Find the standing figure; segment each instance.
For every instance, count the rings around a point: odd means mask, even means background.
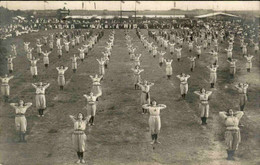
[[[234,78],[236,71],[236,64],[237,60],[233,59],[229,60],[226,61],[230,64],[230,75],[233,79]]]
[[[99,75],[100,75],[104,76],[105,74],[105,67],[104,66],[106,59],[102,58],[99,60],[98,58],[97,60],[99,64]]]
[[[32,86],[36,89],[36,98],[35,96],[36,104],[36,108],[37,108],[39,113],[38,117],[43,117],[44,115],[43,111],[46,109],[46,102],[45,95],[45,91],[49,86],[50,84],[48,83],[44,85],[43,84],[41,81],[39,84],[34,84],[33,82]]]
[[[25,52],[28,52],[30,42],[24,42],[24,48]]]
[[[171,59],[165,59],[164,61],[166,65],[166,75],[168,79],[170,79],[172,75],[172,64],[173,60]]]
[[[88,44],[84,44],[83,47],[84,47],[84,51],[85,55],[87,55],[89,51],[89,45]]]
[[[193,48],[193,42],[188,42],[189,52],[191,52]]]
[[[18,56],[17,55],[16,45],[12,44],[11,46],[11,50],[14,56]]]
[[[48,67],[49,63],[49,54],[52,52],[49,52],[45,51],[47,52],[42,52],[43,56],[43,62],[46,68]]]
[[[74,55],[75,56],[71,57],[72,63],[72,69],[74,73],[76,73],[77,67],[77,60],[80,58],[78,57],[74,54]]]
[[[227,146],[227,153],[228,155],[227,160],[235,160],[233,156],[234,156],[235,152],[238,148],[239,144],[241,141],[241,139],[240,130],[238,126],[240,120],[244,114],[244,112],[240,111],[234,113],[232,109],[230,109],[226,112],[219,112],[220,117],[225,120],[226,131],[225,132],[225,142]]]
[[[189,56],[191,57],[188,57],[191,63],[190,64],[190,69],[192,73],[195,68],[195,63],[196,57],[195,57]]]
[[[85,48],[78,48],[79,52],[80,50],[79,56],[81,61],[83,62],[85,57],[85,52],[84,54]]]
[[[43,36],[44,41],[44,45],[47,45],[48,39],[47,41],[48,37],[49,36]]]
[[[157,49],[158,47],[154,45],[152,50],[152,54],[154,58],[155,58],[158,52]]]
[[[14,76],[7,77],[9,76],[6,74],[5,73],[5,77],[2,78],[1,76],[0,79],[2,81],[1,88],[1,92],[3,96],[5,102],[7,102],[9,98],[10,93],[10,89],[9,82],[12,78],[13,79]]]
[[[51,40],[50,39],[49,44],[50,51],[52,51],[54,46],[54,42],[55,41]]]
[[[149,123],[150,131],[152,139],[151,145],[152,144],[157,143],[161,143],[158,140],[158,136],[160,132],[161,127],[160,110],[167,108],[165,107],[167,106],[163,104],[159,104],[157,105],[156,101],[152,101],[152,105],[148,104],[145,104],[141,107],[144,109],[148,110],[148,111],[150,115],[148,123]]]
[[[185,75],[184,73],[180,73],[182,74],[175,76],[180,79],[181,83],[180,84],[180,90],[182,98],[185,99],[186,95],[188,91],[188,82],[187,82],[190,77],[190,75]]]
[[[148,104],[150,104],[150,88],[155,84],[153,83],[149,83],[146,81],[144,81],[144,84],[138,83],[137,84],[141,89],[142,93],[141,94],[141,105]],[[142,114],[147,113],[147,110],[143,108],[141,109],[143,110]]]
[[[202,125],[206,125],[208,123],[206,122],[209,115],[209,97],[212,93],[212,91],[207,91],[203,88],[201,89],[199,90],[201,91],[194,91],[195,94],[199,95],[200,103],[199,102],[199,107],[201,110],[201,117]]]
[[[27,59],[30,60],[32,59],[32,50],[33,52],[34,48],[28,48],[27,55]]]
[[[235,85],[235,86],[237,89],[239,93],[239,101],[240,111],[243,111],[245,107],[247,100],[247,89],[249,86],[246,82],[245,84],[241,83],[237,84],[239,85]]]
[[[65,50],[67,54],[69,51],[69,46],[70,42],[66,42],[65,40],[64,45],[65,43]]]
[[[163,51],[158,51],[159,57],[159,66],[162,67],[164,60],[164,55],[167,53]]]
[[[102,90],[101,83],[100,83],[103,77],[102,75],[100,76],[99,77],[97,73],[95,76],[95,77],[91,75],[90,74],[90,78],[91,78],[93,83],[91,92],[96,96],[101,96],[102,94]],[[98,102],[98,97],[97,100]]]
[[[242,47],[242,52],[244,56],[247,54],[247,45],[249,44],[245,43],[244,43]]]
[[[85,95],[87,94],[82,95],[87,99],[87,103],[88,102],[86,107],[85,107],[87,111],[87,116],[89,119],[89,125],[93,125],[92,126],[94,125],[94,120],[96,113],[96,106],[97,98],[101,95],[94,95],[91,91],[90,95]]]
[[[62,51],[63,45],[61,45],[57,47],[58,58],[60,59],[62,55]]]
[[[207,40],[203,40],[203,47],[205,51],[208,45]]]
[[[228,60],[230,60],[231,62],[232,56],[232,49],[225,49],[227,52],[227,56]]]
[[[28,102],[30,103],[24,103],[23,99],[22,101],[21,99],[18,104],[16,103],[10,103],[10,104],[15,110],[15,124],[16,130],[18,133],[20,138],[20,142],[26,142],[25,137],[26,132],[27,128],[27,121],[25,115],[25,114],[27,110],[32,104],[32,103]]]
[[[218,65],[218,52],[217,52],[213,50],[210,51],[212,52],[208,52],[212,55],[213,55],[213,62],[212,62],[214,65]]]
[[[220,66],[212,64],[211,66],[207,66],[207,67],[210,71],[210,78],[211,88],[214,88],[214,86],[217,80],[217,68]]]
[[[139,68],[141,67],[137,65],[137,66],[134,67],[136,68],[131,68],[131,69],[134,73],[134,80],[135,90],[138,89],[139,85],[138,87],[138,83],[142,82],[141,81],[141,78],[140,73],[144,71],[144,70]]]
[[[248,55],[245,56],[246,60],[247,60],[246,65],[247,72],[250,72],[252,67],[252,58],[255,56],[252,56],[248,54]]]
[[[200,45],[196,45],[197,50],[197,54],[198,60],[202,52],[201,49],[202,46]]]
[[[77,116],[78,117],[75,117],[71,115],[69,116],[72,120],[74,124],[74,131],[72,135],[72,140],[73,146],[76,152],[77,152],[78,160],[77,159],[76,163],[85,163],[85,160],[83,158],[83,154],[86,150],[86,143],[87,137],[84,131],[85,131],[87,123],[88,123],[88,118],[85,119],[83,114],[80,111]]]
[[[170,54],[173,55],[175,49],[174,45],[175,47],[175,43],[169,43],[170,47]]]
[[[176,56],[177,54],[177,57],[178,63],[180,60],[181,56],[181,52],[182,48],[181,47],[179,48],[175,48],[175,49],[177,52]]]
[[[37,67],[37,62],[41,59],[36,59],[35,57],[31,57],[33,58],[29,60],[31,63],[30,69],[31,73],[31,75],[34,77],[32,78],[36,78],[37,74],[38,76]]]
[[[56,67],[56,68],[58,72],[58,85],[60,86],[60,90],[63,90],[64,88],[65,82],[66,84],[65,80],[65,76],[64,75],[66,71],[68,68],[69,67],[64,67],[62,64],[60,67]]]
[[[139,54],[135,54],[134,61],[134,68],[136,66],[140,66],[140,57],[143,55]]]
[[[61,38],[59,36],[56,40],[56,46],[59,47],[61,46]]]
[[[42,50],[41,49],[42,45],[37,43],[36,45],[37,47],[36,51],[37,50],[38,55],[41,55]]]
[[[72,48],[74,48],[76,44],[75,38],[72,38],[71,41]]]
[[[7,67],[9,71],[9,73],[12,73],[13,71],[13,59],[17,58],[14,56],[12,57],[10,54],[9,57],[7,58],[8,64],[7,62]]]
[[[76,38],[76,45],[79,45],[80,43],[80,36],[75,36]]]
[[[104,52],[102,52],[104,56],[103,58],[106,59],[104,66],[107,70],[108,66],[109,60],[108,52],[106,51]]]
[[[256,43],[252,43],[254,44],[254,49],[256,55],[259,50],[259,45],[257,41]]]

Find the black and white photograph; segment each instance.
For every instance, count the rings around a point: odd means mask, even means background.
[[[0,156],[0,165],[73,165],[77,164],[96,165],[260,165],[260,72],[259,33],[260,1],[0,1]]]

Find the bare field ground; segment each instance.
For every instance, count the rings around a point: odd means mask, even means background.
[[[200,112],[198,108],[198,97],[192,92],[204,86],[209,91],[209,73],[206,67],[211,61],[210,55],[205,53],[210,50],[203,51],[193,74],[189,69],[189,61],[187,57],[191,54],[195,55],[195,51],[189,53],[187,43],[183,48],[181,61],[177,62],[176,55],[171,56],[168,49],[165,58],[173,58],[173,77],[167,81],[165,74],[165,64],[160,69],[158,57],[153,58],[143,46],[137,37],[134,30],[130,30],[130,36],[134,38],[133,43],[137,49],[137,53],[141,53],[141,67],[145,70],[142,74],[142,78],[155,83],[151,90],[151,97],[159,103],[166,104],[168,108],[161,112],[162,128],[159,139],[163,144],[153,146],[149,143],[151,139],[148,126],[148,115],[141,115],[140,96],[140,90],[134,90],[133,75],[131,70],[132,64],[129,59],[124,32],[123,30],[116,30],[114,46],[111,59],[102,84],[103,95],[99,101],[97,115],[95,120],[96,125],[86,129],[88,150],[85,155],[88,164],[115,165],[120,164],[157,165],[161,164],[192,165],[255,165],[260,163],[259,99],[260,86],[259,71],[259,54],[255,55],[251,73],[247,73],[245,67],[245,60],[242,56],[242,52],[237,42],[234,47],[233,55],[238,61],[236,78],[232,80],[229,76],[229,67],[226,61],[226,42],[220,45],[219,59],[220,65],[217,84],[210,101],[210,116],[207,126],[200,126]],[[39,79],[34,81],[30,74],[29,65],[23,50],[23,41],[28,41],[35,47],[35,39],[59,30],[52,31],[43,31],[25,35],[5,41],[3,44],[9,49],[10,43],[16,43],[18,47],[18,56],[14,61],[14,79],[10,81],[11,91],[10,103],[23,98],[26,102],[33,102],[33,106],[27,111],[26,115],[28,124],[27,143],[18,143],[14,125],[14,110],[6,103],[0,102],[0,163],[11,165],[72,165],[76,159],[76,154],[72,148],[71,135],[74,126],[68,116],[75,115],[79,112],[86,113],[83,107],[87,104],[82,94],[89,94],[92,84],[89,76],[98,73],[98,63],[96,59],[102,56],[110,30],[105,30],[105,34],[90,52],[83,63],[79,62],[80,66],[75,74],[71,71],[71,62],[69,57],[78,53],[77,46],[70,50],[69,54],[64,53],[63,57],[59,61],[56,48],[50,55],[50,65],[48,69],[43,68],[42,57],[38,64]],[[242,141],[237,152],[237,161],[229,162],[225,160],[226,154],[224,143],[224,126],[218,116],[218,112],[231,108],[238,110],[238,93],[233,86],[240,81],[251,83],[248,92],[249,100],[245,110],[245,114],[241,121],[244,125],[241,129]],[[52,84],[46,91],[47,106],[45,118],[38,118],[34,100],[35,92],[30,83],[38,81],[49,82]],[[188,95],[186,100],[181,100],[179,92],[179,81],[175,76],[182,72],[190,74]],[[64,90],[60,92],[57,82],[57,72],[55,68],[61,64],[68,66],[69,70],[65,74],[67,83]],[[253,48],[249,48],[249,52],[253,54]],[[147,35],[147,30],[141,31]],[[43,50],[48,49],[44,45]]]

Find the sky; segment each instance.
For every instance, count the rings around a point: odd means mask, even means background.
[[[120,10],[120,1],[48,1],[45,4],[44,1],[0,1],[0,6],[4,6],[11,10],[37,10],[52,9],[54,10],[65,7],[71,10],[76,9],[82,9],[82,2],[84,2],[84,10],[95,10],[95,5],[97,10],[105,10],[103,9],[112,10]],[[197,9],[203,9],[226,10],[230,11],[235,10],[259,10],[260,2],[256,1],[176,1],[176,9],[188,10]],[[174,1],[139,1],[142,3],[136,5],[136,10],[168,10],[174,8]],[[122,10],[135,10],[135,1],[125,1],[125,3],[122,3]]]

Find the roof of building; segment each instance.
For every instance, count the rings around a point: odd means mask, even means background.
[[[220,15],[232,17],[238,17],[236,18],[240,17],[232,14],[231,14],[220,12],[213,12],[215,13],[211,13],[203,15],[195,16],[195,18],[203,18],[215,16]]]

